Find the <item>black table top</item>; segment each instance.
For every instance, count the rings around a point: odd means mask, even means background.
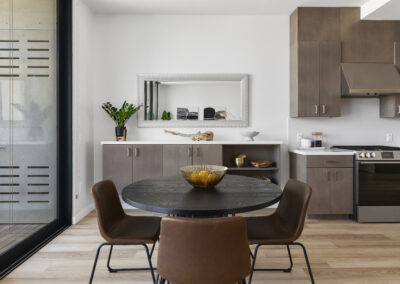
[[[184,180],[183,176],[173,176],[142,180],[127,186],[123,189],[122,194],[123,200],[127,203],[139,209],[167,214],[182,216],[220,216],[251,211],[261,209],[269,206],[279,201],[282,192],[279,186],[263,180],[241,176],[233,175],[226,175],[222,181],[213,189],[200,189],[194,188]]]

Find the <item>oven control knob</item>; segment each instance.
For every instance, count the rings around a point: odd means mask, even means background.
[[[371,155],[372,158],[375,158],[376,156],[375,152],[372,152]]]
[[[368,151],[365,155],[366,158],[370,158],[371,157],[371,153],[368,153]]]
[[[365,157],[365,153],[361,152],[360,154],[359,152],[359,157],[362,158],[363,158]]]

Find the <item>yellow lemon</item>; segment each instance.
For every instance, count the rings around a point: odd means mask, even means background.
[[[207,178],[208,174],[209,174],[208,171],[200,171],[199,174],[200,178],[203,178],[201,179]]]
[[[213,174],[209,174],[207,178],[207,183],[210,184],[214,183],[216,179],[216,176]]]
[[[195,172],[194,171],[191,175],[191,178],[193,182],[196,182],[200,180],[200,178],[199,173]]]

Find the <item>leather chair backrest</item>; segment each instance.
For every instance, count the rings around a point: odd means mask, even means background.
[[[294,239],[297,239],[302,233],[306,216],[308,206],[312,191],[310,186],[304,183],[294,179],[290,179],[287,183],[283,191],[282,197],[279,204],[275,214],[279,216],[282,221],[282,225],[286,231],[292,234]]]
[[[160,244],[158,254],[158,262],[157,269],[159,274],[168,281],[175,284],[231,284],[236,283],[245,278],[250,272],[250,256],[248,243],[246,222],[244,218],[240,217],[213,218],[207,219],[197,218],[199,219],[173,217],[164,217],[161,222]]]
[[[107,240],[111,239],[108,234],[113,226],[119,222],[125,215],[124,211],[121,204],[118,193],[114,184],[111,180],[105,180],[95,184],[92,188],[92,193],[94,198],[97,215],[98,224],[101,235]]]

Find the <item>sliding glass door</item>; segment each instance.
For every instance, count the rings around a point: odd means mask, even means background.
[[[59,84],[60,80],[69,80],[61,76],[70,76],[67,71],[59,72],[61,65],[68,64],[68,49],[59,47],[60,42],[70,44],[60,32],[70,30],[68,20],[71,15],[64,15],[71,9],[60,9],[56,0],[0,0],[0,264],[0,271],[11,268],[14,262],[20,260],[23,255],[37,246],[68,223],[69,198],[60,199],[71,191],[69,187],[59,185],[61,180],[69,181],[70,169],[61,172],[69,162],[68,150],[70,138],[60,141],[60,137],[67,137],[66,133],[70,133],[68,120],[70,107],[60,110],[59,106],[69,99],[70,93],[66,84]],[[60,1],[64,7],[70,1]],[[65,153],[59,153],[64,149]]]

